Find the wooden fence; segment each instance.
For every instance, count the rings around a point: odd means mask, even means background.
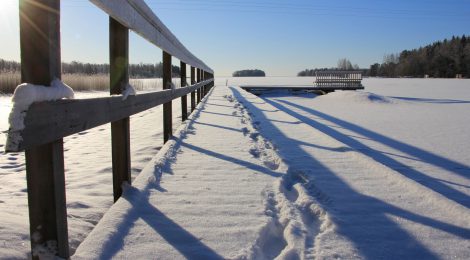
[[[34,254],[35,248],[40,247],[51,241],[57,242],[57,256],[69,259],[68,233],[65,189],[63,137],[107,123],[111,123],[112,148],[113,188],[115,202],[121,195],[123,182],[131,183],[129,116],[159,105],[163,105],[164,143],[172,136],[172,100],[181,98],[182,112],[182,120],[186,120],[188,116],[187,94],[191,94],[191,113],[213,85],[213,71],[184,47],[179,41],[142,0],[89,0],[109,15],[110,87],[110,94],[121,94],[129,82],[128,66],[129,56],[129,30],[132,30],[161,49],[163,53],[163,90],[129,97],[123,101],[121,96],[103,98],[76,100],[63,100],[35,103],[29,107],[25,121],[25,127],[20,134],[22,138],[17,150],[25,151],[31,243],[34,260],[39,258]],[[20,0],[20,24],[21,72],[22,82],[48,86],[55,77],[61,79],[60,17],[60,0]],[[171,61],[172,55],[180,60],[181,72],[181,88],[171,90]],[[191,85],[187,87],[186,78],[186,64],[191,66]]]

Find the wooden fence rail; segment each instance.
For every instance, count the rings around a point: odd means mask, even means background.
[[[126,100],[122,100],[122,96],[116,96],[99,98],[70,100],[66,99],[54,101],[35,103],[30,106],[25,121],[25,129],[20,133],[23,139],[19,144],[19,150],[26,150],[36,146],[44,144],[72,134],[81,132],[110,122],[114,122],[128,117],[135,114],[184,96],[206,85],[211,85],[214,80],[210,79],[187,87],[175,89],[170,89],[133,96],[129,96]]]
[[[67,216],[65,190],[63,137],[107,123],[111,123],[113,175],[113,189],[115,202],[121,195],[123,182],[131,183],[129,116],[159,105],[164,105],[164,143],[172,136],[172,100],[181,98],[182,120],[186,120],[188,115],[186,95],[191,94],[191,113],[214,84],[213,77],[213,70],[188,51],[142,0],[89,0],[109,15],[110,84],[110,94],[121,94],[129,82],[129,28],[161,49],[163,54],[163,90],[129,97],[124,101],[121,96],[76,100],[63,100],[34,103],[29,108],[24,122],[26,127],[19,133],[22,139],[15,151],[25,151],[32,257],[39,260],[38,248],[55,241],[57,245],[56,255],[63,258],[69,258]],[[60,0],[20,0],[20,27],[21,71],[22,81],[27,83],[48,86],[53,79],[61,77],[60,18]],[[181,88],[173,89],[171,84],[171,57],[179,58],[181,69]],[[186,65],[191,66],[191,86],[186,85]]]

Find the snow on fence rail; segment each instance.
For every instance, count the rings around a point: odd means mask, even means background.
[[[182,113],[182,121],[186,120],[188,113],[186,94],[191,94],[191,113],[213,85],[213,70],[188,51],[142,0],[89,0],[110,15],[109,31],[110,67],[110,94],[122,95],[117,97],[76,100],[59,100],[33,103],[24,114],[24,129],[12,129],[8,134],[8,140],[17,136],[15,145],[7,145],[11,151],[25,151],[32,259],[38,259],[45,253],[69,259],[67,216],[65,190],[63,137],[111,122],[113,178],[113,189],[115,201],[122,195],[122,183],[131,183],[129,116],[163,104],[164,143],[172,136],[172,100],[181,97]],[[53,81],[61,78],[60,20],[60,0],[20,0],[20,27],[21,71],[22,82],[43,86],[50,86]],[[122,98],[127,93],[129,82],[129,28],[163,50],[163,91]],[[172,88],[171,79],[171,55],[181,60],[181,88],[177,89]],[[186,64],[191,65],[191,87],[186,84]]]

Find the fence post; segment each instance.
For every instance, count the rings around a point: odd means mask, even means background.
[[[208,91],[209,92],[212,88],[214,84],[214,81],[212,81],[209,86]],[[213,79],[213,75],[210,73],[208,73],[208,77],[209,79]]]
[[[204,96],[205,98],[206,92],[206,86],[205,84],[202,88],[202,93],[201,100]],[[203,70],[201,70],[201,79],[203,82],[206,78],[205,77],[205,71]]]
[[[206,96],[207,94],[208,92],[209,94],[210,84],[207,84],[206,89]],[[210,79],[209,72],[206,72],[206,77],[204,78],[209,79]]]
[[[110,62],[110,94],[122,94],[122,92],[127,86],[129,82],[128,62],[129,60],[129,29],[111,17],[109,17],[109,40]],[[122,196],[122,184],[126,182],[131,184],[131,171],[130,148],[130,123],[129,117],[111,123],[112,158],[113,180],[113,187],[114,203]]]
[[[198,88],[197,91],[197,103],[199,104],[201,100],[201,88]],[[201,82],[201,71],[198,67],[197,69],[197,81],[198,83]]]
[[[211,85],[210,84],[212,83],[208,84],[206,91],[206,93],[207,95],[210,89]],[[211,74],[207,72],[206,75],[207,75],[207,79],[211,79],[210,75]]]
[[[185,87],[187,86],[186,77],[186,65],[184,62],[180,61],[180,73],[181,87]],[[181,97],[181,103],[182,117],[182,121],[184,121],[186,120],[188,116],[187,111],[187,95],[185,95]]]
[[[54,241],[58,244],[56,255],[63,258],[69,258],[67,219],[64,169],[63,138],[53,142],[32,148],[25,151],[30,231],[32,259],[40,259],[37,253],[38,247],[45,246],[47,241]],[[20,19],[21,76],[23,82],[41,85],[49,86],[54,78],[61,78],[60,18],[60,1],[42,0],[22,0],[19,5]]]
[[[170,101],[164,104],[163,105],[163,127],[164,143],[166,143],[172,135],[172,101]],[[163,52],[163,89],[171,89],[172,71],[172,58],[170,54],[164,51]]]
[[[192,91],[191,94],[191,112],[195,110],[196,104],[196,95],[195,91]],[[195,77],[195,67],[191,66],[191,85],[192,85],[196,84]]]
[[[205,88],[205,95],[207,95],[210,87],[210,84],[207,84]],[[205,72],[205,77],[204,77],[206,80],[210,78],[209,75],[209,73],[207,72]]]

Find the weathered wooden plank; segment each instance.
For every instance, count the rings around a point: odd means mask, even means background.
[[[128,70],[129,64],[129,30],[124,26],[110,16],[109,21],[110,68],[110,94],[120,94],[127,86],[129,82],[129,74]],[[113,194],[115,203],[121,197],[122,193],[122,187],[123,183],[131,184],[130,132],[129,117],[127,117],[111,123],[112,157],[113,181]]]
[[[163,131],[164,143],[166,143],[172,135],[172,101],[169,101],[163,104]],[[172,71],[172,66],[171,55],[164,51],[163,52],[163,64],[162,71],[163,85],[163,89],[171,89]]]
[[[25,150],[29,213],[32,259],[39,259],[36,248],[45,245],[47,241],[57,241],[57,256],[67,259],[69,255],[67,220],[64,169],[63,143],[61,138],[56,138],[55,141],[49,140],[41,145]],[[23,82],[48,86],[53,79],[61,77],[60,36],[60,0],[21,0],[20,5],[20,42],[22,67],[21,72]],[[50,111],[40,116],[48,116],[54,111]]]
[[[131,184],[131,166],[130,143],[130,123],[129,117],[125,118],[111,123],[112,137],[111,135],[112,143],[112,157],[113,179],[113,191],[114,203],[121,197],[123,191],[121,186],[125,183]]]
[[[116,121],[165,103],[194,91],[205,84],[209,84],[211,80],[198,83],[188,87],[171,90],[165,90],[133,96],[129,96],[126,100],[122,100],[121,96],[88,99],[72,100],[62,100],[34,103],[28,110],[25,120],[25,129],[20,133],[23,140],[19,145],[18,151],[22,151],[29,148],[56,140],[66,136],[93,128],[100,125]]]
[[[196,94],[193,90],[193,92],[191,92],[191,111],[192,113],[195,109],[196,105]],[[195,67],[191,66],[191,83],[192,85],[196,84],[195,75]]]
[[[181,87],[185,87],[187,86],[186,75],[186,65],[184,62],[180,61],[180,75]],[[188,116],[187,109],[188,108],[187,103],[187,95],[183,95],[181,98],[181,105],[182,117],[182,121],[184,121],[186,120]]]

